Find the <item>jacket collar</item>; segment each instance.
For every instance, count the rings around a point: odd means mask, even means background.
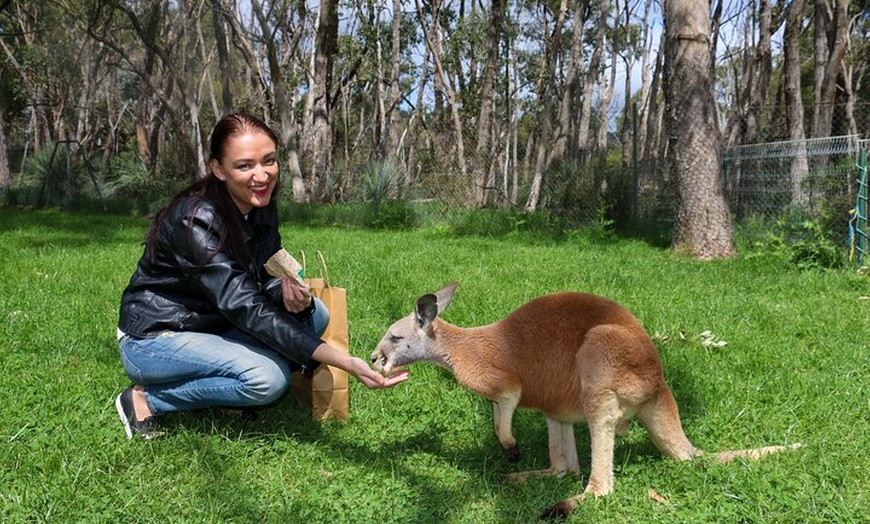
[[[245,242],[249,244],[258,240],[264,236],[273,225],[277,223],[276,217],[277,207],[275,200],[272,200],[268,205],[262,208],[253,208],[246,217],[240,213],[237,215],[242,224],[242,230],[245,235]]]

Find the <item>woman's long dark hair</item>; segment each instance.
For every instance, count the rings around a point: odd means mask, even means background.
[[[277,147],[279,142],[276,135],[265,122],[253,116],[243,113],[232,113],[220,118],[212,131],[210,139],[210,157],[206,165],[207,175],[191,184],[175,195],[169,203],[159,210],[145,239],[146,251],[153,261],[160,229],[172,209],[183,199],[189,196],[196,196],[201,201],[209,200],[214,203],[225,228],[226,235],[221,237],[221,243],[215,253],[225,251],[248,267],[251,261],[251,255],[245,244],[245,238],[237,217],[240,213],[225,184],[216,177],[209,165],[211,160],[222,161],[228,144],[233,137],[247,133],[262,133],[267,135]],[[189,213],[191,218],[195,215],[197,208],[193,207]],[[277,184],[272,195],[274,199],[278,189]]]

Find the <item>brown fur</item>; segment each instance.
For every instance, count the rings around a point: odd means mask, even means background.
[[[420,297],[414,313],[392,324],[372,355],[372,361],[388,375],[392,369],[420,361],[431,361],[451,371],[460,384],[494,402],[494,431],[511,461],[520,458],[511,425],[516,407],[540,410],[547,418],[550,464],[548,469],[511,474],[511,478],[520,482],[529,477],[580,473],[572,425],[585,420],[590,430],[592,452],[590,477],[584,493],[560,502],[544,512],[546,518],[564,518],[589,493],[600,497],[613,491],[613,454],[615,434],[627,431],[629,418],[636,416],[646,428],[654,444],[664,455],[686,461],[703,453],[691,444],[683,431],[676,402],[665,382],[657,350],[641,324],[630,312],[612,300],[586,293],[562,292],[538,297],[491,325],[469,328],[457,327],[436,317],[448,306],[457,287],[456,282],[433,294]],[[720,459],[750,458],[785,449],[780,446],[754,450],[740,450],[719,454]]]

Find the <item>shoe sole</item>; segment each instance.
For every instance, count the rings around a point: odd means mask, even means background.
[[[132,439],[133,435],[131,424],[123,408],[121,398],[124,393],[117,395],[115,402],[115,406],[121,420],[124,426],[125,433],[128,440]]]

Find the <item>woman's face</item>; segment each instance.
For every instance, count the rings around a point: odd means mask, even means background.
[[[235,204],[243,214],[249,213],[253,207],[263,207],[269,204],[278,179],[279,169],[275,144],[267,134],[256,131],[246,131],[242,134],[230,136],[221,160],[213,159],[209,163],[215,176],[225,184]]]

